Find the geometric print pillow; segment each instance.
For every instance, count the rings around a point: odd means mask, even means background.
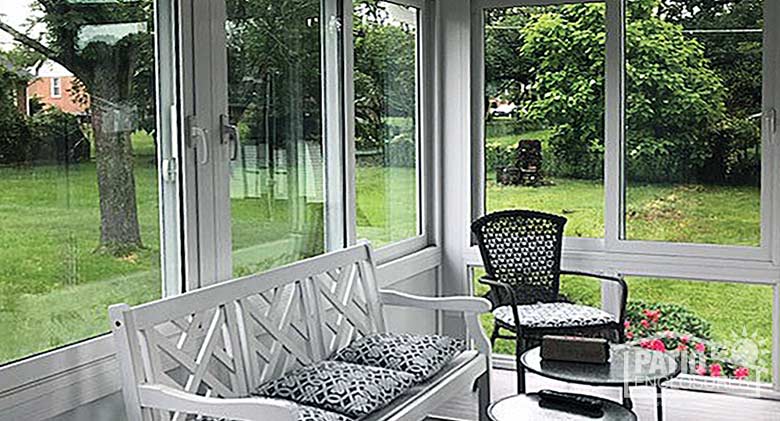
[[[297,421],[353,421],[353,419],[337,413],[335,413],[312,407],[299,405],[297,406],[298,412]]]
[[[420,335],[381,333],[358,339],[343,349],[334,354],[330,359],[334,361],[340,361],[383,368],[405,372],[413,375],[416,383],[423,383],[437,373],[457,355],[465,349],[465,341],[441,335]]]
[[[386,406],[414,385],[414,377],[407,373],[379,368],[332,361],[323,361],[318,363],[295,370],[282,377],[259,386],[253,394],[258,396],[289,400],[297,403],[340,413],[353,418],[360,418]]]

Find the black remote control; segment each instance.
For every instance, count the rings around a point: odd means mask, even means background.
[[[551,390],[541,390],[538,394],[540,398],[540,405],[544,407],[548,407],[556,409],[569,410],[573,412],[585,413],[591,416],[597,417],[603,414],[603,402],[598,399],[591,397],[577,394],[553,391]]]

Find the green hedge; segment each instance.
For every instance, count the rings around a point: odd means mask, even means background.
[[[17,112],[0,113],[0,164],[9,165],[40,163],[51,163],[80,162],[90,158],[90,144],[83,132],[78,117],[55,109],[50,108],[28,118]]]

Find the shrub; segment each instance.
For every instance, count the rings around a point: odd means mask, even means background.
[[[17,112],[11,111],[7,112],[0,112],[0,164],[8,165],[21,163],[30,161],[35,142],[32,132],[27,121],[24,116]]]
[[[682,306],[674,304],[658,303],[649,303],[634,301],[627,304],[626,336],[629,341],[644,348],[662,352],[673,352],[681,359],[685,356],[689,372],[704,376],[744,379],[750,375],[750,370],[736,361],[731,361],[726,358],[728,351],[724,346],[711,340],[711,324]]]
[[[78,117],[74,115],[66,113],[54,108],[49,108],[33,116],[30,122],[36,145],[32,151],[31,160],[38,162],[55,162],[59,163],[84,161],[90,158],[90,144],[83,132]]]

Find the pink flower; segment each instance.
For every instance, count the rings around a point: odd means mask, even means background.
[[[646,319],[642,319],[640,323],[641,323],[642,327],[647,328],[649,328],[650,324],[648,320]]]
[[[631,332],[626,332],[625,334],[626,338],[630,340],[634,338],[634,334]]]
[[[661,314],[660,310],[651,310],[647,309],[643,311],[643,312],[647,318],[652,320],[654,322],[658,322],[659,319]]]
[[[706,349],[705,345],[702,343],[696,343],[694,347],[697,353],[704,353]]]
[[[715,377],[720,377],[722,373],[722,366],[716,363],[710,365],[710,376]]]
[[[641,339],[639,344],[640,344],[641,347],[646,348],[650,348],[651,346],[651,342],[650,340],[645,338],[646,339]]]
[[[630,321],[629,320],[625,320],[627,321],[624,321],[624,328],[629,329],[631,325]]]
[[[748,368],[742,367],[735,369],[734,375],[736,379],[742,380],[748,377],[750,373]]]
[[[698,375],[703,376],[707,374],[707,369],[704,365],[700,364],[698,364],[697,366],[696,364],[695,370]]]
[[[688,349],[687,345],[683,344],[679,344],[677,348],[678,351],[686,351]]]
[[[664,333],[664,334],[667,339],[671,339],[674,338],[674,333],[668,330],[667,329]]]
[[[651,342],[650,346],[652,350],[664,352],[666,351],[666,347],[663,341],[659,339],[655,339]]]
[[[690,339],[691,338],[687,335],[683,335],[680,339],[681,342],[684,343],[688,343]]]

